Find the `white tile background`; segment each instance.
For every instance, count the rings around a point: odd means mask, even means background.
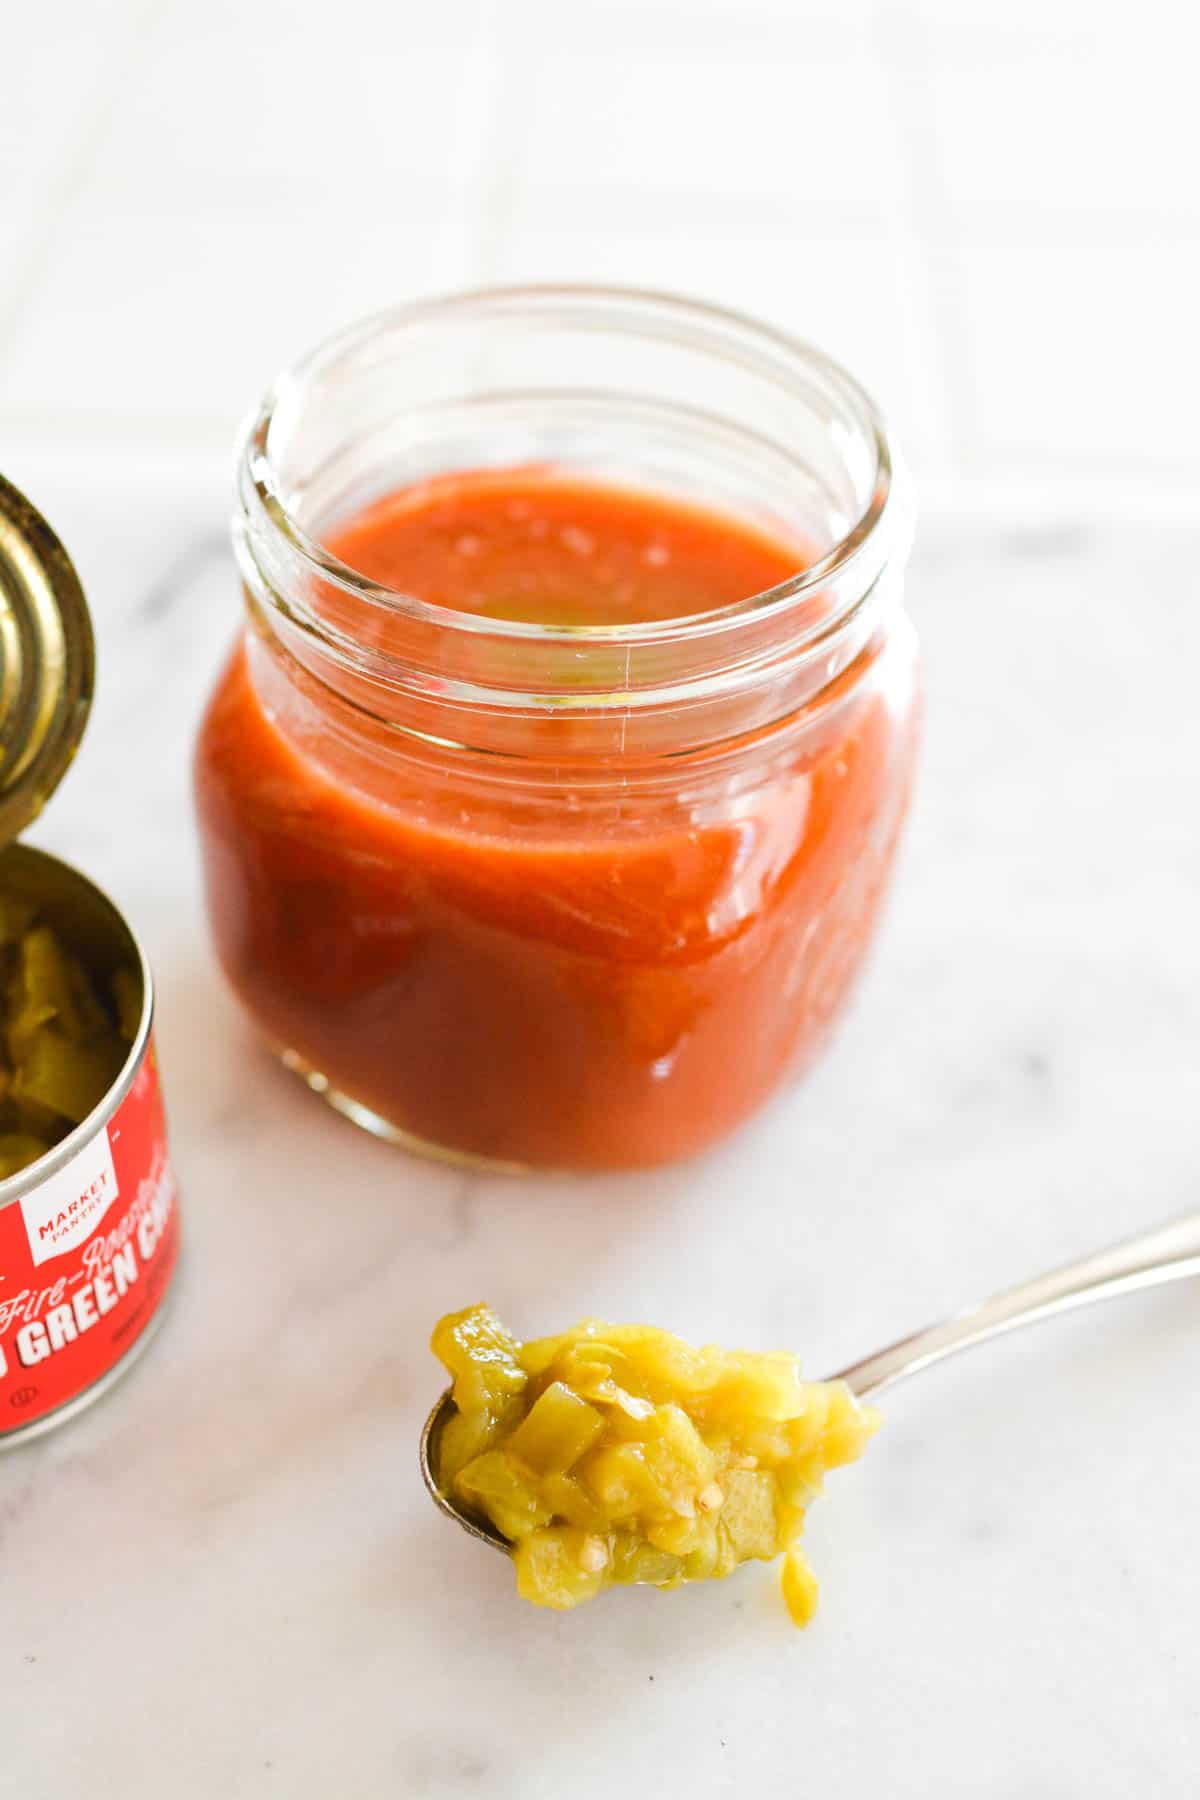
[[[242,414],[278,364],[348,318],[397,299],[481,281],[568,278],[660,284],[750,308],[826,345],[881,392],[930,503],[1187,511],[1200,477],[1196,327],[1200,289],[1200,145],[1195,88],[1200,34],[1181,0],[1118,9],[1092,0],[478,0],[105,0],[5,8],[0,126],[0,460],[44,452],[224,456]]]

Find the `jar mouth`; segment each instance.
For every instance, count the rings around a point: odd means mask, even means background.
[[[286,558],[314,581],[371,610],[461,638],[481,638],[517,649],[556,645],[665,646],[736,632],[741,624],[785,623],[793,649],[827,637],[872,586],[899,534],[903,553],[909,524],[902,489],[882,415],[867,391],[834,359],[807,342],[738,311],[655,290],[579,284],[539,284],[469,290],[387,308],[358,321],[327,339],[276,377],[244,428],[237,458],[242,524],[266,523],[280,537]],[[494,328],[516,320],[586,332],[645,335],[649,325],[659,341],[716,358],[787,395],[792,388],[798,405],[811,404],[814,390],[829,396],[830,424],[857,459],[855,505],[827,549],[780,583],[719,608],[661,620],[577,626],[496,617],[462,611],[374,581],[333,554],[300,519],[303,492],[285,466],[291,443],[323,382],[351,363],[370,359],[371,345],[440,326]],[[848,592],[846,603],[829,607],[829,595]],[[712,423],[714,416],[696,409],[696,420]],[[781,448],[764,437],[765,449]]]

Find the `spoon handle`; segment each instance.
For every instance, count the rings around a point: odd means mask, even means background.
[[[909,1336],[840,1372],[840,1376],[861,1398],[950,1355],[1008,1331],[1084,1304],[1200,1273],[1200,1212],[1193,1212],[1156,1229],[999,1294],[958,1315]]]

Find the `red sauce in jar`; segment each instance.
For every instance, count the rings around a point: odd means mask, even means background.
[[[572,1168],[645,1166],[691,1153],[731,1129],[817,1048],[862,958],[906,799],[912,735],[911,706],[859,671],[827,721],[736,805],[690,811],[671,795],[640,811],[578,812],[563,794],[547,811],[491,799],[483,811],[426,808],[407,781],[359,783],[334,738],[297,734],[262,701],[244,646],[237,648],[208,709],[197,751],[197,783],[209,903],[218,950],[230,980],[268,1036],[362,1106],[426,1143],[501,1161]],[[613,487],[519,470],[444,478],[398,493],[351,522],[328,545],[346,563],[387,586],[462,612],[587,626],[690,616],[733,604],[796,573],[797,548],[729,515]]]
[[[333,538],[328,546],[346,564],[385,586],[449,608],[485,617],[584,627],[639,623],[708,613],[756,594],[794,576],[806,561],[802,552],[740,520],[654,495],[530,470],[447,476],[406,489],[370,509]]]

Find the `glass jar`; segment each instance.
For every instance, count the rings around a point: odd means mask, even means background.
[[[608,290],[539,288],[468,294],[387,312],[339,335],[277,381],[249,425],[240,456],[235,537],[247,622],[205,715],[195,768],[211,927],[227,978],[279,1057],[354,1121],[411,1148],[493,1166],[590,1169],[646,1166],[689,1155],[735,1128],[820,1050],[866,953],[907,804],[917,728],[915,639],[900,602],[911,520],[879,414],[859,385],[820,352],[737,315],[663,296]],[[813,547],[791,580],[718,611],[665,621],[582,629],[468,615],[385,588],[344,565],[323,546],[340,524],[395,489],[447,471],[535,465],[717,507]]]

